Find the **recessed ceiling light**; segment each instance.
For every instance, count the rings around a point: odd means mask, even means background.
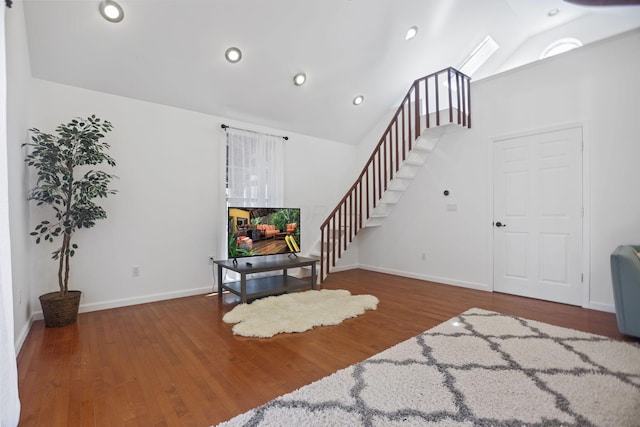
[[[556,8],[549,10],[548,15],[550,17],[552,17],[556,15],[560,12],[560,10]]]
[[[364,101],[364,96],[360,95],[357,95],[353,100],[353,104],[357,106],[358,105],[362,104]]]
[[[99,3],[99,10],[101,14],[107,21],[115,23],[122,21],[124,16],[124,13],[122,8],[119,4],[112,0],[104,0]]]
[[[298,86],[299,86],[305,83],[306,79],[306,74],[304,73],[299,73],[295,75],[293,79],[295,85]]]
[[[242,53],[240,49],[236,47],[229,47],[225,52],[225,57],[227,61],[231,63],[235,63],[239,61],[242,57]]]
[[[405,40],[410,40],[414,38],[417,34],[418,30],[418,27],[416,26],[411,26],[407,31],[405,35]]]

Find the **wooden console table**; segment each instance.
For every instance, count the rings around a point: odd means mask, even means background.
[[[299,257],[295,258],[283,257],[279,259],[264,259],[247,261],[239,260],[235,263],[231,260],[220,260],[214,261],[218,268],[218,296],[222,298],[222,291],[226,290],[240,297],[242,303],[246,303],[248,299],[283,293],[293,290],[309,287],[316,290],[316,267],[317,259]],[[287,269],[306,267],[311,266],[311,277],[302,279],[287,275]],[[241,278],[239,282],[223,283],[223,269],[225,269],[239,273]],[[282,270],[284,274],[250,279],[246,275],[277,270]]]

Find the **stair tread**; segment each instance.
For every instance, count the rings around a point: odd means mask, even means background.
[[[403,164],[403,165],[416,166],[422,166],[424,165],[424,161],[422,160],[412,159],[408,158]]]

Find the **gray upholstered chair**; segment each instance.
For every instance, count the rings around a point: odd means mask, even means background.
[[[639,245],[623,245],[617,247],[610,257],[614,297],[617,321],[620,332],[631,336],[640,337],[640,258],[638,254],[640,247]]]

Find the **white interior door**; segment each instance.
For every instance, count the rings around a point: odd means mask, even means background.
[[[584,213],[582,199],[582,128],[577,127],[496,141],[494,145],[494,223],[493,232],[494,254],[494,291],[577,305],[582,305],[582,226]]]

